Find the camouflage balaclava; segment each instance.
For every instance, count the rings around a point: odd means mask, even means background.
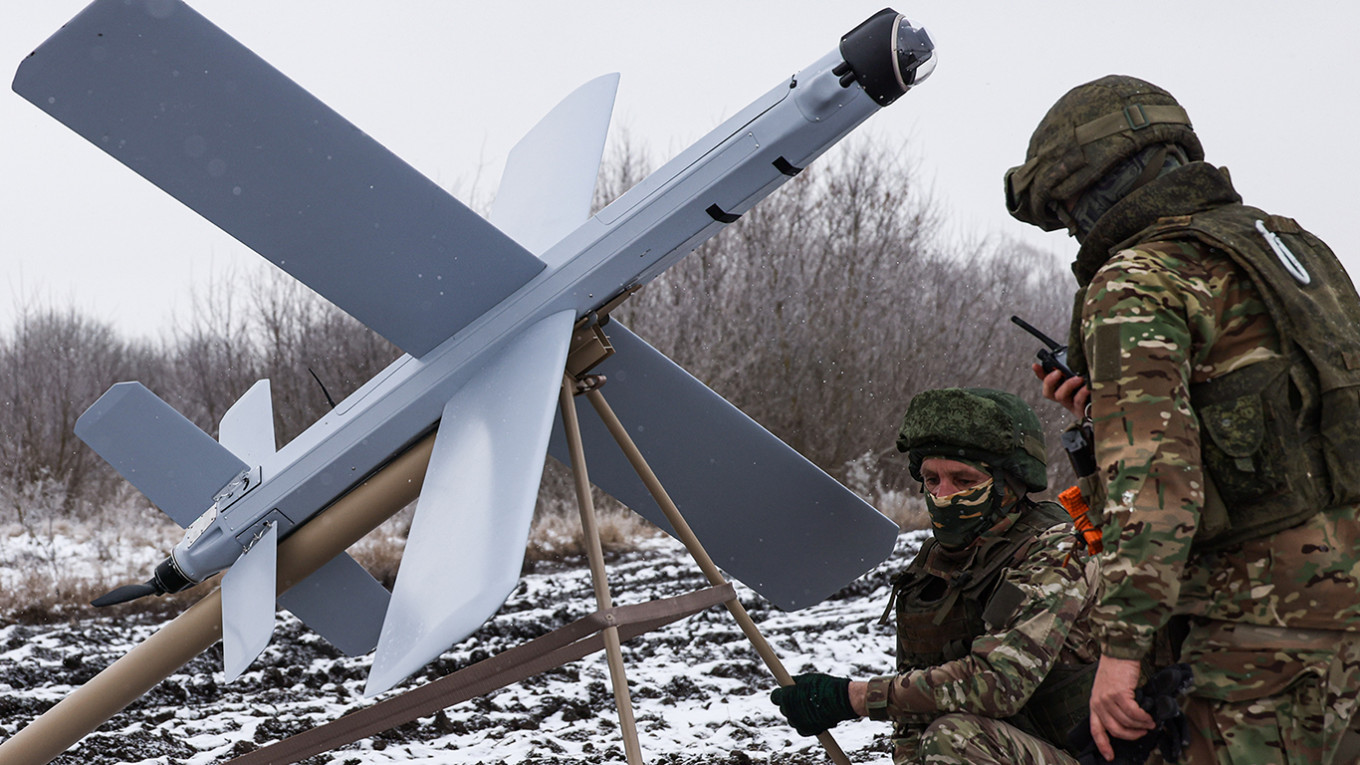
[[[1164,144],[1147,147],[1116,167],[1081,193],[1072,206],[1069,214],[1065,208],[1059,211],[1064,214],[1069,226],[1070,233],[1080,242],[1084,242],[1086,234],[1094,228],[1097,221],[1119,201],[1133,191],[1163,174],[1186,164],[1185,154],[1179,147]]]
[[[915,480],[922,481],[921,464],[926,458],[937,457],[966,463],[991,476],[991,481],[947,497],[926,496],[936,538],[947,548],[963,547],[1002,516],[1026,492],[1043,490],[1047,485],[1045,443],[1041,425],[1032,409],[1019,397],[1006,392],[982,388],[955,388],[926,391],[913,398],[903,419],[896,448],[908,454],[909,472]]]
[[[925,499],[934,537],[945,549],[956,550],[966,546],[1008,512],[1018,498],[1012,491],[1008,491],[1005,483],[996,481],[995,471],[985,463],[973,462],[972,466],[990,476],[986,481],[952,494],[938,497],[926,490]]]
[[[1111,75],[1079,86],[1062,96],[1042,119],[1031,137],[1024,164],[1010,169],[1005,176],[1006,206],[1014,218],[1050,231],[1066,227],[1073,235],[1084,236],[1098,215],[1125,194],[1166,170],[1168,161],[1181,164],[1203,160],[1204,153],[1186,112],[1168,92],[1139,78]],[[1100,183],[1104,186],[1082,212],[1083,195]],[[1165,147],[1166,153],[1155,151],[1143,154],[1150,147]],[[1133,170],[1126,163],[1137,157]],[[1076,206],[1069,214],[1068,205]]]

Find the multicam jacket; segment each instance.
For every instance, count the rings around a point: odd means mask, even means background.
[[[939,614],[934,620],[943,639],[922,641],[940,645],[917,645],[899,632],[899,674],[874,678],[869,685],[870,718],[894,721],[895,762],[909,760],[919,734],[934,719],[950,712],[966,712],[986,717],[1015,720],[1057,668],[1080,670],[1098,659],[1086,616],[1094,601],[1095,565],[1085,554],[1061,508],[1025,502],[1026,512],[1012,512],[962,553],[950,553],[928,542],[894,589],[900,632],[904,626],[903,613]],[[1084,709],[1086,693],[1071,694]],[[950,641],[962,629],[971,633]],[[973,633],[969,624],[982,626]],[[1028,522],[1018,526],[1022,514]]]
[[[1105,553],[1100,557],[1104,589],[1093,615],[1103,654],[1135,660],[1150,652],[1156,631],[1175,613],[1249,625],[1328,630],[1360,630],[1360,527],[1355,505],[1326,508],[1290,528],[1219,549],[1191,546],[1205,521],[1206,488],[1204,415],[1191,404],[1194,388],[1255,365],[1289,367],[1278,330],[1257,286],[1228,254],[1195,240],[1141,241],[1138,233],[1167,215],[1188,215],[1241,201],[1225,175],[1204,163],[1195,163],[1160,178],[1117,204],[1085,241],[1074,269],[1084,290],[1073,327],[1090,384],[1096,454],[1106,494],[1103,500]],[[1242,628],[1241,634],[1270,634]]]

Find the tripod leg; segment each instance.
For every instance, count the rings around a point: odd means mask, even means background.
[[[624,428],[597,387],[586,392],[591,404],[596,410],[676,532],[677,538],[683,543],[707,578],[714,586],[726,583],[726,579],[708,555]],[[793,685],[793,679],[737,598],[733,597],[726,605],[736,622],[781,686]],[[828,730],[817,736],[829,756],[838,765],[849,765],[850,761]]]
[[[612,608],[612,601],[608,586],[598,528],[572,392],[574,381],[569,375],[564,381],[560,396],[560,404],[570,453],[570,457],[585,544],[598,607],[602,610]],[[625,674],[618,628],[612,625],[603,631],[607,660],[622,732],[628,765],[641,765],[642,759],[633,711]]]

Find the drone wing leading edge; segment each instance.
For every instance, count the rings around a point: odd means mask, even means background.
[[[267,643],[273,628],[275,550],[280,539],[433,428],[439,432],[392,594],[343,553],[276,601],[350,654],[377,648],[367,692],[385,691],[492,617],[517,581],[546,451],[565,452],[555,411],[573,325],[597,306],[653,277],[722,228],[879,108],[859,87],[835,86],[840,55],[828,54],[807,72],[808,93],[789,95],[799,80],[771,91],[594,217],[587,217],[618,76],[588,82],[547,115],[512,152],[488,223],[178,0],[97,0],[20,65],[14,90],[400,347],[405,354],[282,449],[275,449],[267,381],[257,384],[223,417],[217,443],[138,383],[116,384],[79,419],[77,434],[188,532],[163,566],[184,587],[222,570],[225,648],[228,676],[240,674]],[[821,600],[890,554],[897,526],[618,323],[608,330],[619,353],[604,363],[610,400],[716,562],[782,608],[800,608]],[[665,529],[667,523],[602,428],[581,420],[595,483]]]

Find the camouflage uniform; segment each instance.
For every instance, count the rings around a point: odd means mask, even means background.
[[[1208,165],[1195,162],[1152,181],[1145,191],[1117,203],[1084,241],[1074,271],[1090,273],[1076,328],[1088,365],[1096,456],[1104,481],[1104,591],[1093,615],[1102,652],[1115,658],[1141,659],[1153,648],[1154,636],[1175,613],[1191,617],[1182,657],[1193,665],[1197,681],[1187,711],[1197,732],[1189,755],[1192,763],[1328,762],[1355,711],[1360,687],[1360,529],[1355,504],[1326,508],[1288,529],[1216,549],[1191,544],[1204,523],[1206,492],[1203,423],[1191,401],[1193,387],[1256,364],[1286,363],[1277,328],[1257,286],[1228,255],[1192,240],[1139,241],[1138,233],[1162,216],[1193,212],[1238,201],[1227,177]]]
[[[1047,488],[1046,454],[1043,429],[1032,409],[1015,394],[983,388],[927,390],[912,398],[902,423],[896,448],[908,454],[908,472],[924,486],[933,535],[893,583],[892,595],[881,624],[897,611],[897,674],[872,678],[863,689],[848,679],[809,672],[771,693],[771,700],[801,735],[812,735],[860,715],[850,698],[861,691],[869,718],[893,721],[894,763],[1076,763],[1060,747],[1073,725],[1084,719],[1097,657],[1086,617],[1094,602],[1094,565],[1061,505],[1029,501],[1027,494]]]
[[[1194,667],[1195,683],[1186,711],[1195,729],[1188,756],[1192,763],[1330,763],[1355,714],[1360,685],[1360,525],[1356,519],[1360,489],[1360,299],[1330,249],[1291,220],[1243,206],[1225,172],[1209,165],[1186,112],[1167,91],[1137,78],[1113,75],[1073,88],[1052,106],[1031,137],[1025,163],[1006,172],[1006,205],[1013,217],[1049,231],[1065,227],[1082,244],[1073,268],[1080,288],[1074,310],[1070,365],[1088,381],[1097,475],[1081,487],[1091,507],[1103,511],[1102,593],[1092,617],[1104,656],[1143,660],[1164,644],[1168,625],[1189,621],[1180,656]]]
[[[1045,528],[1023,554],[1023,560],[1006,565],[993,592],[1012,585],[1022,596],[1007,618],[975,637],[962,654],[929,666],[899,669],[899,674],[875,678],[869,683],[870,718],[893,720],[893,763],[1074,763],[1075,759],[1033,732],[1032,726],[1017,716],[1058,665],[1079,667],[1096,661],[1095,642],[1085,618],[1094,601],[1094,562],[1074,554],[1075,540],[1070,521],[1050,525],[1053,515],[1045,515]],[[1004,538],[1022,514],[1014,511],[982,535],[981,544],[953,554],[928,541],[912,566],[949,583],[967,580],[959,577],[987,562],[976,554]],[[989,593],[982,593],[983,602],[988,604]],[[901,646],[899,656],[912,647]],[[1025,508],[1037,507],[1025,500]]]

